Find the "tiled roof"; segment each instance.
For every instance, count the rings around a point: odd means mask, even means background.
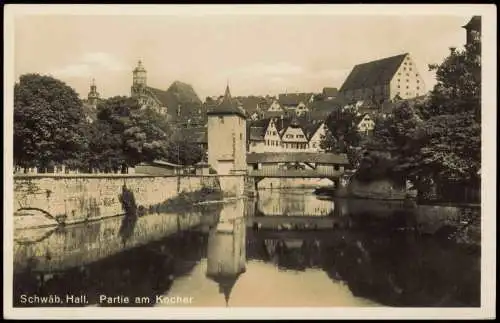
[[[346,79],[340,90],[342,92],[349,90],[353,90],[372,87],[379,85],[385,85],[391,80],[408,53],[398,55],[361,64],[356,65]]]
[[[282,111],[269,111],[269,110],[264,112],[264,118],[278,118],[284,115],[284,112]]]
[[[268,163],[291,162],[307,162],[316,163],[331,164],[348,165],[349,163],[348,159],[346,154],[322,153],[321,154],[315,153],[299,152],[295,153],[290,152],[286,152],[282,153],[247,153],[247,163]]]
[[[249,140],[254,141],[264,141],[265,131],[266,133],[266,128],[264,127],[250,127],[249,130]]]
[[[320,122],[315,124],[311,123],[306,125],[303,129],[304,133],[309,141],[312,137],[322,125],[323,123],[324,122]]]
[[[313,94],[311,93],[291,93],[289,94],[280,94],[279,96],[279,100],[278,100],[281,105],[290,106],[295,106],[299,104],[302,102],[305,104],[307,104],[310,98]]]
[[[236,101],[232,98],[230,93],[229,86],[227,86],[225,94],[223,99],[221,103],[215,106],[211,107],[207,110],[207,115],[220,115],[227,114],[238,115],[246,119],[247,115],[245,111],[240,107],[238,105]]]
[[[165,91],[151,87],[147,86],[147,90],[151,93],[161,102],[164,107],[167,107],[168,110],[174,110],[178,107],[171,106],[174,105],[175,100],[171,100],[173,99],[169,94],[167,91]]]
[[[318,101],[314,101],[309,112],[309,120],[325,120],[332,112],[342,108],[346,104],[341,98],[337,98],[333,100],[323,101],[325,100]]]
[[[326,97],[336,97],[338,94],[338,89],[336,88],[327,87],[323,88],[323,95]]]
[[[476,30],[480,31],[481,29],[481,16],[473,16],[467,24],[463,26],[463,28]]]

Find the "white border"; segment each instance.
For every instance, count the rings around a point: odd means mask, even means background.
[[[117,319],[192,319],[233,318],[237,319],[308,318],[340,318],[389,319],[416,318],[420,319],[443,318],[453,319],[496,318],[495,306],[496,294],[496,210],[495,206],[496,188],[496,82],[496,7],[492,5],[447,5],[443,4],[429,5],[294,5],[96,5],[25,5],[7,4],[4,8],[4,169],[4,215],[4,253],[4,318],[69,319],[83,318],[92,319],[98,318]],[[13,213],[12,196],[12,125],[14,70],[14,18],[23,15],[188,15],[192,16],[207,15],[398,15],[422,15],[463,16],[482,15],[482,100],[482,179],[482,251],[481,308],[287,308],[149,308],[145,309],[127,308],[12,308],[12,302],[13,222],[8,215]]]

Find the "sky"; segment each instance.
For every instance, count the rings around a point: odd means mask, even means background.
[[[282,15],[276,14],[220,15],[102,15],[30,15],[16,16],[14,22],[14,71],[16,80],[24,73],[37,73],[55,76],[76,90],[82,98],[86,96],[93,77],[102,97],[129,95],[132,82],[132,71],[141,59],[148,72],[148,86],[166,90],[176,80],[191,84],[200,98],[222,95],[228,82],[233,95],[259,95],[300,92],[320,92],[325,87],[340,87],[353,67],[358,64],[407,52],[411,54],[429,90],[435,83],[434,75],[427,68],[428,64],[439,63],[448,55],[450,47],[462,48],[465,41],[465,30],[460,27],[467,23],[471,16],[458,15],[346,15],[324,14]]]

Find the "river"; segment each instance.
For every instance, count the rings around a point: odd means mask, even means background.
[[[404,307],[480,307],[480,245],[457,237],[445,222],[425,227],[419,221],[424,218],[437,218],[449,209],[443,208],[422,209],[417,217],[399,206],[356,200],[320,200],[308,189],[284,190],[261,190],[256,199],[243,199],[183,213],[154,213],[135,218],[120,216],[95,222],[64,227],[16,231],[14,250],[14,306],[247,306],[368,307],[381,306]]]

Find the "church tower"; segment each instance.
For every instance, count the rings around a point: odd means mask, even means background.
[[[131,96],[134,97],[140,97],[144,92],[147,86],[147,73],[143,65],[141,60],[139,60],[138,63],[137,67],[133,70],[133,84],[131,88]]]
[[[97,106],[98,100],[99,102],[100,96],[98,92],[97,93],[97,88],[95,84],[95,79],[92,79],[92,82],[90,87],[90,91],[87,98],[88,99],[88,103],[94,106]]]
[[[247,168],[246,157],[246,113],[236,102],[231,96],[229,85],[227,85],[224,97],[220,103],[207,111],[208,125],[207,129],[208,137],[208,162],[218,173],[223,175],[241,173],[245,173]]]

